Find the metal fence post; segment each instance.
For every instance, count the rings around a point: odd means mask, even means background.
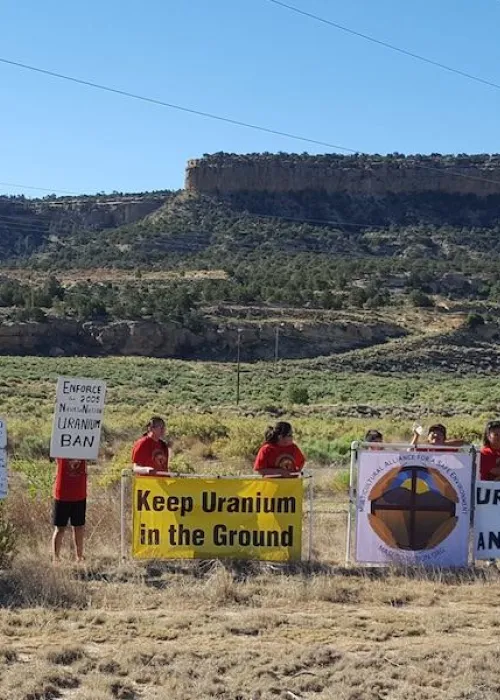
[[[349,496],[346,531],[346,543],[345,566],[349,565],[351,556],[351,548],[352,512],[354,503],[353,484],[353,478],[359,445],[359,441],[353,441],[351,445],[351,454],[349,474]]]
[[[123,469],[121,473],[121,486],[120,509],[120,562],[122,563],[127,560],[126,525],[126,488],[127,480],[131,474],[131,469]]]
[[[313,474],[309,473],[309,518],[308,541],[308,561],[310,562],[312,558],[313,536],[313,511],[314,497],[313,478]]]

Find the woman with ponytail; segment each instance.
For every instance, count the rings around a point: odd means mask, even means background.
[[[169,455],[168,444],[164,439],[166,426],[164,419],[158,416],[153,416],[148,423],[145,431],[140,439],[135,442],[132,452],[132,459],[134,471],[137,474],[155,476],[164,476],[168,475],[168,467]]]
[[[291,424],[287,422],[279,422],[273,427],[268,427],[265,434],[265,442],[260,448],[254,463],[254,470],[263,476],[280,477],[294,477],[299,475],[305,463],[305,457],[293,440],[293,433]]]

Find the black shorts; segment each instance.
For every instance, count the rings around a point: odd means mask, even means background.
[[[86,499],[82,500],[76,501],[70,501],[54,500],[53,507],[53,525],[57,527],[66,527],[69,521],[73,527],[79,527],[85,525],[86,507]]]

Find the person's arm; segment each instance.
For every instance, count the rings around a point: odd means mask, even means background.
[[[133,466],[133,470],[135,474],[144,475],[146,475],[154,473],[154,469],[151,467],[145,467],[134,463]]]
[[[266,442],[259,450],[254,463],[254,471],[258,472],[261,476],[277,478],[282,477],[287,475],[287,470],[285,469],[274,466],[273,461],[270,457],[272,452],[272,447]]]
[[[134,446],[132,452],[133,471],[137,474],[145,475],[154,473],[154,468],[146,464],[151,461],[150,451],[147,446],[147,443],[143,440],[139,440]]]
[[[299,476],[299,472],[291,472],[287,469],[274,467],[275,468],[266,468],[258,470],[258,473],[265,477],[272,478],[293,478]]]
[[[418,445],[420,434],[415,430],[413,433],[412,439],[410,445],[411,443],[411,446],[416,448]]]
[[[296,471],[300,473],[303,469],[306,460],[304,455],[298,446],[294,446],[296,447],[296,457],[295,461]]]
[[[270,468],[269,459],[269,447],[267,443],[260,447],[254,462],[253,470],[262,474],[265,471]]]
[[[495,462],[496,462],[494,455],[490,453],[491,454],[481,452],[480,455],[479,467],[480,479],[485,480],[497,480],[500,476],[500,468],[496,466]]]

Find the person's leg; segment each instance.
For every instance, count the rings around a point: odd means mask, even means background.
[[[53,533],[52,540],[52,558],[55,563],[59,561],[60,552],[66,528],[60,526],[56,526]]]
[[[53,507],[53,520],[54,530],[51,542],[51,549],[53,562],[55,563],[59,561],[60,552],[69,516],[67,505],[64,501],[54,500]]]
[[[83,549],[84,547],[84,536],[86,516],[86,500],[83,500],[72,503],[71,520],[71,524],[73,527],[73,537],[76,556],[77,561],[81,562],[84,561]]]
[[[83,548],[84,550],[84,536],[85,526],[77,526],[73,528],[73,537],[77,561],[84,561]]]

